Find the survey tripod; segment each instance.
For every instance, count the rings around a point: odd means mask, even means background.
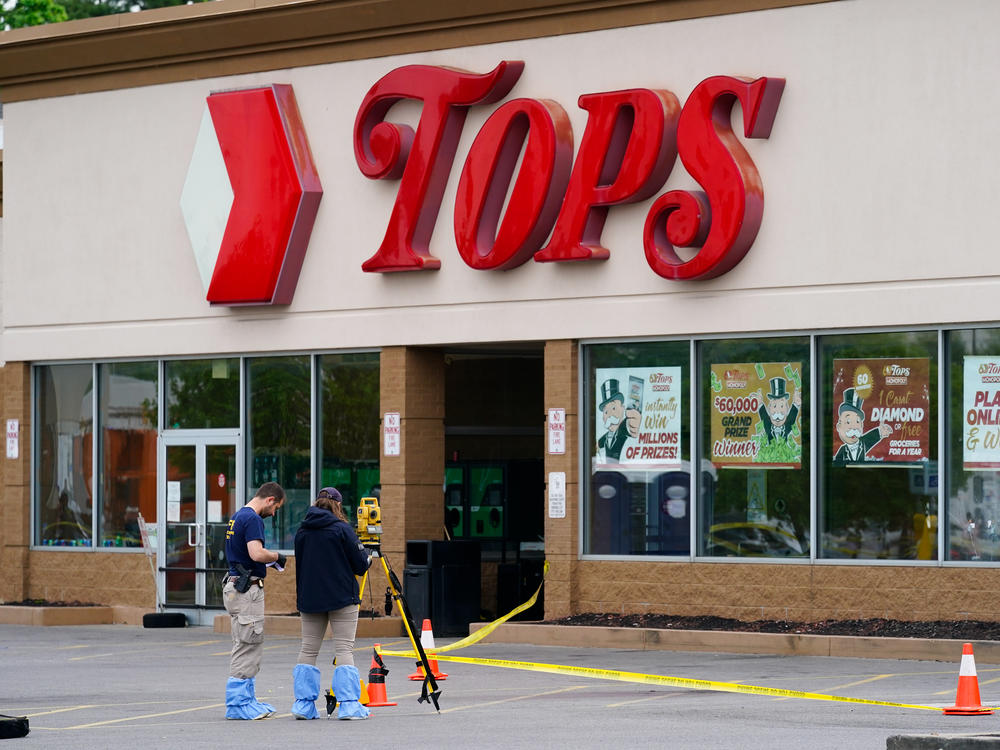
[[[402,616],[403,623],[410,641],[419,659],[415,664],[422,669],[424,676],[421,695],[417,702],[432,702],[436,710],[440,711],[438,699],[441,692],[437,685],[433,672],[419,639],[415,638],[411,615],[399,582],[378,542],[364,540],[363,544],[381,564],[386,577],[387,585],[385,603],[385,613],[388,617],[392,610],[392,603],[395,602]],[[371,569],[365,572],[362,579],[359,592],[359,598],[363,599],[364,589]]]

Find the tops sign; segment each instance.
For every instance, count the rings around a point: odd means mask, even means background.
[[[609,206],[648,200],[663,187],[679,155],[684,166],[705,192],[670,190],[655,200],[646,217],[643,238],[646,260],[656,273],[667,279],[709,279],[728,272],[744,257],[756,237],[763,215],[763,187],[756,166],[731,128],[731,111],[737,100],[742,108],[746,138],[768,138],[785,83],[783,78],[747,79],[717,75],[698,83],[683,106],[668,89],[635,89],[583,95],[577,101],[589,116],[574,163],[573,134],[567,113],[556,101],[522,98],[505,102],[488,118],[472,144],[459,180],[453,225],[458,253],[474,269],[511,269],[532,258],[539,263],[608,259],[610,251],[599,243]],[[381,247],[361,266],[366,273],[439,269],[441,261],[430,253],[429,244],[468,109],[501,101],[511,90],[525,67],[521,61],[504,61],[485,76],[451,68],[411,65],[392,70],[369,90],[357,114],[354,131],[355,159],[367,178],[401,180]],[[424,102],[417,129],[383,120],[393,104],[407,98]],[[674,248],[699,248],[693,258],[683,261]],[[523,150],[520,170],[513,174]]]
[[[323,191],[291,85],[277,84],[267,87],[211,93],[208,98],[181,198],[181,209],[208,300],[213,305],[270,305],[291,303]]]

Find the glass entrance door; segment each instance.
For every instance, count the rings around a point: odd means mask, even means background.
[[[167,610],[183,610],[192,624],[209,624],[222,606],[221,580],[227,568],[225,557],[225,536],[229,519],[243,503],[239,502],[241,482],[238,464],[237,440],[236,436],[210,436],[188,437],[171,436],[163,438],[161,446],[160,482],[162,494],[159,563],[162,603]]]

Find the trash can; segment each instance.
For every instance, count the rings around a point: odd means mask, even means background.
[[[502,616],[524,602],[538,589],[543,577],[544,560],[523,559],[518,562],[510,563],[502,563],[498,566],[497,601],[497,617]],[[533,606],[513,617],[511,621],[536,621],[544,619],[544,589]]]
[[[423,619],[430,619],[435,636],[440,635],[448,636],[467,635],[469,623],[480,621],[480,544],[474,540],[409,540],[406,544],[406,566],[404,570],[404,594],[413,619],[414,635],[419,636]]]

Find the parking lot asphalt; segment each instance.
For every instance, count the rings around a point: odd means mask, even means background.
[[[943,716],[939,711],[689,689],[442,661],[440,712],[417,700],[421,683],[406,679],[414,670],[413,660],[388,656],[387,696],[400,705],[373,709],[371,721],[296,721],[291,717],[292,673],[299,646],[298,638],[268,636],[256,693],[277,708],[276,716],[265,721],[244,722],[224,720],[224,691],[231,640],[207,628],[147,629],[119,625],[48,627],[0,625],[0,714],[29,716],[31,731],[27,737],[8,741],[10,747],[107,748],[331,747],[412,748],[588,748],[668,746],[672,748],[884,748],[890,735],[1000,731],[1000,716]],[[960,656],[953,662],[913,661],[536,646],[485,642],[451,653],[455,656],[577,666],[734,683],[934,707],[954,704]],[[977,676],[984,704],[1000,704],[1000,668],[983,666]],[[358,639],[355,660],[364,677],[371,663],[373,639]],[[326,640],[319,661],[326,687],[332,675],[332,644]],[[383,642],[385,649],[405,650],[407,640]],[[457,640],[438,638],[438,646]]]

